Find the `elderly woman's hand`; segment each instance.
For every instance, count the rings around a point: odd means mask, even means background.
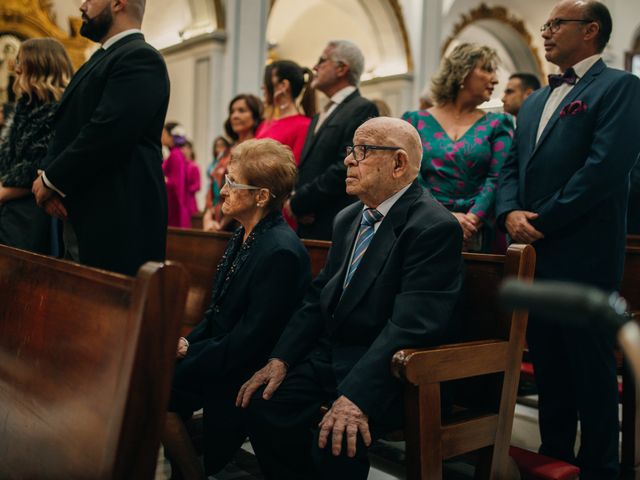
[[[474,223],[468,216],[468,214],[457,212],[453,212],[453,214],[459,222],[462,228],[464,241],[467,242],[478,230],[477,226]]]
[[[186,354],[189,347],[189,343],[184,337],[180,337],[178,342],[176,354],[176,358],[180,359],[185,357]]]
[[[265,400],[269,400],[273,394],[278,388],[284,379],[287,373],[287,366],[285,362],[279,359],[274,358],[269,360],[266,366],[257,372],[246,382],[242,385],[237,395],[236,402],[236,406],[244,408],[248,406],[252,396],[261,386],[266,385],[262,396]]]

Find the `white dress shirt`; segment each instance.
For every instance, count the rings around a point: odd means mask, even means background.
[[[536,142],[539,140],[545,128],[554,112],[569,92],[573,89],[575,85],[565,83],[553,89],[546,102],[540,121],[536,138]],[[586,73],[602,56],[600,53],[586,58],[575,64],[573,68],[576,74],[577,78],[576,84],[583,78]]]
[[[397,201],[409,188],[412,184],[409,184],[388,198],[384,201],[376,208],[383,216],[380,220],[373,225],[374,231],[374,235],[377,230],[386,217],[388,213]],[[352,261],[355,248],[355,242],[350,255],[349,261],[347,265],[350,266]],[[368,208],[372,208],[364,205],[362,212]],[[362,213],[360,217],[362,217]],[[346,281],[346,275],[345,278]]]

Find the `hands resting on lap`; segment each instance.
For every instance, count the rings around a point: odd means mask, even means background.
[[[333,455],[337,456],[341,454],[343,437],[346,433],[347,445],[347,453],[348,457],[354,457],[356,453],[357,434],[360,433],[366,446],[371,445],[371,436],[368,423],[368,418],[358,406],[343,395],[336,400],[318,425],[320,430],[318,444],[319,448],[325,448],[330,441]],[[241,386],[236,399],[236,406],[244,408],[248,406],[253,395],[261,386],[266,385],[262,395],[263,400],[269,400],[281,384],[286,376],[287,372],[287,365],[280,359],[271,359],[267,365],[257,372],[246,382]]]

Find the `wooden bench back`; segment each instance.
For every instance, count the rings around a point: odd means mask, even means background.
[[[640,314],[640,244],[634,245],[628,243],[626,248],[624,273],[620,291],[621,295],[627,300],[629,306],[629,310],[637,316]]]
[[[185,335],[202,320],[205,311],[209,304],[217,265],[231,236],[229,233],[205,232],[200,230],[173,228],[168,229],[166,258],[178,262],[185,266],[191,277],[191,285],[189,289],[181,333]],[[312,277],[316,276],[324,266],[328,252],[330,242],[314,240],[302,240],[311,257]]]
[[[144,264],[135,278],[82,266],[0,246],[0,437],[0,478],[14,479],[68,478],[91,479],[154,478],[161,424],[166,410],[180,319],[188,286],[186,272],[179,265],[151,263]]]

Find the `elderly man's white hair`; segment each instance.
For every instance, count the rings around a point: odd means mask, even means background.
[[[409,123],[401,119],[389,117],[375,117],[365,122],[358,128],[356,132],[360,132],[373,137],[382,145],[396,146],[402,148],[407,154],[409,167],[408,172],[412,180],[418,175],[423,151],[421,138],[417,130]]]

